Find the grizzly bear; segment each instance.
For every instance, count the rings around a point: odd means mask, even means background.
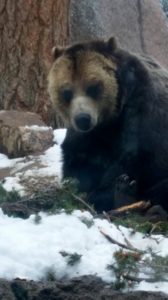
[[[55,48],[53,52],[55,59],[49,75],[49,81],[48,88],[55,112],[60,114],[68,129],[66,137],[62,145],[63,155],[63,176],[77,178],[79,182],[79,190],[87,193],[88,199],[98,211],[114,209],[137,199],[151,200],[152,204],[160,204],[168,211],[168,72],[150,57],[133,54],[118,47],[115,38],[111,38],[107,41],[94,41],[76,44],[66,48]],[[126,195],[121,198],[117,196],[118,186],[121,181],[128,183],[124,187]]]

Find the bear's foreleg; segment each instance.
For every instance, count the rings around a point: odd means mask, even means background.
[[[120,168],[118,164],[114,165],[114,166],[109,168],[109,169],[105,174],[99,186],[92,192],[88,195],[88,201],[94,204],[95,209],[100,212],[101,211],[105,210],[106,211],[118,208],[122,206],[131,204],[137,201],[137,188],[136,181],[134,180],[130,180],[129,176],[127,174],[123,174],[123,172],[122,168]]]

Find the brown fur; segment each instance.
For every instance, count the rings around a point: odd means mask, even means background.
[[[79,51],[76,58],[75,65],[72,60],[68,55],[64,54],[55,61],[49,75],[49,93],[56,113],[59,113],[66,125],[70,125],[74,126],[73,119],[76,114],[80,112],[87,112],[92,115],[95,126],[103,118],[111,118],[111,115],[115,114],[118,89],[117,81],[115,77],[116,63],[108,59],[102,55],[93,51]],[[85,88],[90,84],[95,82],[101,82],[103,90],[99,100],[95,101],[86,95]],[[72,88],[74,93],[72,101],[69,103],[64,102],[60,97],[59,90],[64,87],[68,87]]]

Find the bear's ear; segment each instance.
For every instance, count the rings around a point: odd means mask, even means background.
[[[52,55],[54,60],[55,60],[62,55],[65,50],[65,48],[60,46],[56,46],[52,48]]]
[[[117,39],[114,37],[110,37],[107,42],[106,41],[107,47],[109,52],[114,52],[117,48]]]

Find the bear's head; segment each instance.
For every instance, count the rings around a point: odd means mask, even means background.
[[[48,81],[48,88],[50,96],[55,112],[61,116],[66,126],[71,127],[80,132],[88,132],[103,122],[103,124],[117,118],[121,112],[126,100],[133,91],[135,87],[137,80],[136,74],[138,61],[136,57],[130,55],[126,52],[117,48],[116,41],[114,38],[110,38],[107,42],[103,41],[94,41],[86,43],[77,44],[66,48],[61,48],[57,47],[53,49],[54,62],[49,74]],[[138,68],[142,68],[141,64]]]

